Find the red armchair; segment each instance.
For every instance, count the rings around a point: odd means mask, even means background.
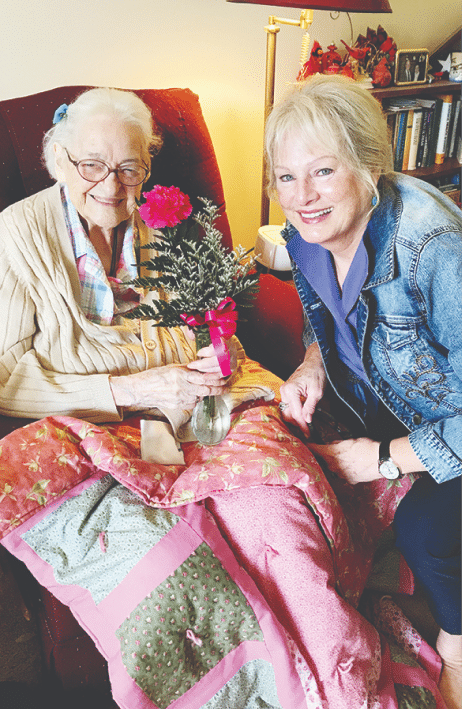
[[[155,121],[164,134],[164,146],[153,163],[151,177],[146,189],[155,184],[176,185],[193,199],[199,196],[208,198],[221,209],[217,226],[223,234],[224,243],[231,248],[232,240],[225,204],[221,179],[211,139],[201,111],[198,97],[188,89],[144,89],[135,91],[151,109]],[[41,160],[41,146],[43,135],[50,127],[55,108],[64,103],[69,103],[88,86],[58,87],[30,96],[0,101],[0,210],[50,185],[52,181]],[[260,292],[254,307],[247,315],[248,321],[239,325],[238,334],[249,356],[283,378],[287,377],[298,365],[303,357],[301,335],[303,324],[300,304],[293,284],[265,274],[262,278]],[[0,421],[0,435],[4,435],[21,422]]]
[[[194,200],[199,196],[208,198],[221,209],[217,226],[223,234],[223,242],[231,249],[232,241],[225,205],[221,180],[214,151],[197,96],[187,89],[135,90],[151,109],[156,123],[163,132],[164,146],[153,163],[152,174],[147,189],[153,184],[176,185]],[[63,103],[69,103],[88,86],[59,87],[37,94],[0,102],[0,210],[50,185],[52,181],[41,161],[41,144],[44,133],[49,129],[55,109]],[[249,356],[284,378],[299,364],[303,356],[301,337],[302,325],[301,308],[293,285],[269,275],[262,275],[259,294],[246,322],[240,323],[238,334]],[[105,663],[89,637],[82,631],[69,611],[44,589],[40,589],[39,618],[46,666],[66,689],[81,685],[109,688]],[[0,417],[0,438],[28,421]]]

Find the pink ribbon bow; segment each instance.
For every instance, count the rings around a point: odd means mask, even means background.
[[[184,314],[180,316],[186,324],[192,328],[207,324],[209,328],[211,340],[214,347],[223,376],[229,376],[231,372],[229,351],[223,339],[229,339],[236,331],[237,312],[235,310],[236,305],[232,298],[227,297],[219,304],[215,310],[206,311],[204,315],[200,314],[188,316]]]
[[[196,635],[195,635],[191,629],[186,630],[186,637],[194,644],[200,647],[201,647],[203,643],[201,639]]]

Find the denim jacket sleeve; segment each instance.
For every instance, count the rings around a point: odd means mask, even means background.
[[[409,438],[413,450],[438,483],[462,475],[462,247],[462,234],[449,231],[442,233],[440,229],[436,239],[430,234],[426,244],[416,258],[414,293],[421,298],[420,306],[426,317],[426,323],[420,332],[421,360],[426,368],[426,376],[421,378],[420,387],[428,398],[428,409],[422,412],[426,421],[410,433]],[[419,387],[418,378],[414,383]]]
[[[306,315],[305,311],[303,308],[304,328],[302,338],[305,349],[307,349],[315,340],[315,335],[313,330]]]

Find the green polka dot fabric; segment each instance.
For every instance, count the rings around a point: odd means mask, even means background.
[[[242,592],[229,576],[208,545],[203,543],[184,562],[135,608],[116,633],[121,645],[122,660],[128,672],[138,685],[160,709],[168,707],[174,697],[180,697],[222,660],[229,653],[246,640],[263,641],[263,636],[257,618]]]

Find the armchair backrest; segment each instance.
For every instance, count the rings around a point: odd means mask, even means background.
[[[216,225],[223,235],[223,243],[232,249],[232,241],[226,210],[221,179],[212,142],[200,106],[198,97],[188,89],[142,89],[134,91],[151,109],[155,123],[163,133],[164,144],[160,152],[153,161],[151,178],[144,188],[149,190],[154,184],[175,185],[189,195],[195,208],[199,208],[197,197],[209,198],[221,210]],[[55,109],[64,103],[70,103],[89,86],[70,86],[57,88],[28,96],[0,101],[0,210],[51,185],[52,181],[41,159],[43,135],[51,126]]]

